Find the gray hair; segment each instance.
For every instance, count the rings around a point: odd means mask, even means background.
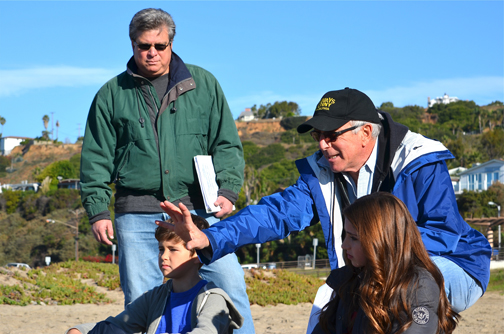
[[[371,124],[372,126],[372,136],[373,138],[377,138],[378,137],[382,127],[381,124],[378,124],[365,121],[360,121],[352,120],[351,122],[350,120],[351,126],[356,126],[360,127],[366,124]],[[357,128],[352,131],[352,132],[356,133],[360,130]],[[378,113],[379,118],[380,118],[382,121],[383,117],[382,115]]]
[[[165,27],[168,29],[169,41],[173,41],[176,31],[176,27],[171,15],[161,9],[148,8],[140,11],[135,14],[130,23],[129,28],[129,36],[132,41],[136,40],[140,34],[146,31],[158,29]]]

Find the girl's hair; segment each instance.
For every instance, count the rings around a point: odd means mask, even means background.
[[[185,247],[186,244],[176,233],[162,226],[157,226],[155,233],[155,237],[158,242],[165,241],[169,241],[173,240],[178,243],[183,243]],[[209,224],[207,220],[202,217],[197,215],[191,214],[192,219],[194,224],[201,230],[208,228]],[[190,250],[192,256],[197,251],[194,249]],[[166,222],[173,223],[170,217]]]
[[[323,309],[320,316],[320,325],[327,332],[334,327],[334,318],[339,300],[343,300],[346,305],[350,305],[349,316],[360,307],[369,320],[368,333],[386,333],[390,332],[393,321],[401,321],[398,333],[404,332],[412,323],[411,300],[417,285],[417,271],[415,267],[425,268],[432,276],[440,289],[440,296],[437,314],[439,319],[437,333],[449,334],[455,329],[459,315],[451,308],[445,292],[443,277],[436,265],[432,263],[425,248],[416,224],[404,203],[392,194],[383,192],[378,192],[360,198],[344,210],[343,214],[355,228],[360,238],[361,247],[368,261],[361,270],[354,268],[354,275],[335,293],[334,297]]]

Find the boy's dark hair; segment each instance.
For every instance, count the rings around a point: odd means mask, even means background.
[[[181,239],[175,232],[171,231],[164,227],[158,226],[155,232],[155,237],[159,242],[164,241],[169,241],[173,240],[178,243],[180,242],[186,245],[186,242]],[[197,215],[191,214],[191,217],[195,225],[201,230],[208,228],[209,224],[206,219],[202,217]],[[173,224],[172,220],[170,217],[166,222]],[[194,249],[190,250],[192,256],[195,252]]]

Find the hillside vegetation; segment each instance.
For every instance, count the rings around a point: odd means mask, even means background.
[[[91,233],[87,216],[83,213],[78,190],[57,190],[57,175],[66,178],[78,178],[81,145],[48,144],[17,147],[9,157],[0,157],[0,171],[5,171],[5,167],[13,168],[11,173],[0,173],[0,183],[19,183],[23,180],[45,182],[40,192],[4,191],[0,196],[0,265],[9,262],[24,262],[34,266],[42,265],[46,256],[51,256],[53,262],[66,261],[75,257],[75,229],[79,230],[79,257],[111,255],[111,249],[97,243]],[[504,107],[500,101],[480,108],[471,101],[460,101],[446,105],[437,105],[426,111],[420,106],[407,106],[399,109],[389,102],[381,104],[380,109],[390,113],[395,120],[408,126],[411,130],[441,141],[453,152],[456,158],[446,162],[450,168],[461,166],[470,168],[474,163],[504,158]],[[236,205],[237,210],[257,202],[264,196],[294,184],[299,175],[293,161],[312,154],[319,148],[308,133],[301,135],[295,130],[307,117],[286,117],[280,120],[266,120],[251,122],[236,122],[242,140],[246,164],[244,184]],[[293,234],[284,240],[267,243],[260,248],[260,262],[297,260],[298,255],[313,254],[312,238],[324,239],[320,223],[302,232]],[[497,184],[485,193],[464,193],[459,200],[459,209],[464,217],[496,216],[495,209],[485,204],[489,201],[504,203],[504,185]],[[236,251],[242,263],[255,262],[257,250],[253,244]],[[317,247],[317,258],[327,258],[325,247]],[[57,223],[47,223],[48,219]]]

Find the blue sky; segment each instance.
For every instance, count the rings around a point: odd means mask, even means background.
[[[185,62],[198,65],[212,72],[220,81],[235,119],[246,107],[284,100],[298,102],[304,115],[311,115],[319,99],[325,92],[346,87],[356,88],[368,94],[377,106],[389,100],[397,106],[414,105],[427,106],[427,99],[447,94],[482,105],[504,100],[504,1],[197,1],[0,1],[0,115],[6,119],[3,136],[39,137],[44,129],[42,119],[46,114],[50,117],[49,130],[53,129],[56,138],[55,122],[59,120],[58,139],[64,142],[74,142],[84,131],[88,110],[95,93],[105,82],[125,69],[126,63],[132,54],[128,33],[129,22],[136,12],[147,7],[162,8],[172,15],[178,28],[173,49]]]

